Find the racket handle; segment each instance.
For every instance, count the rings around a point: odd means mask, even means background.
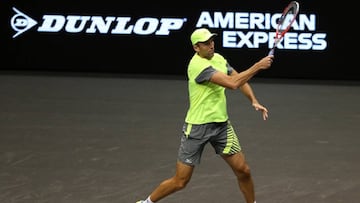
[[[276,49],[273,48],[269,51],[268,56],[270,55],[274,55],[274,50]]]

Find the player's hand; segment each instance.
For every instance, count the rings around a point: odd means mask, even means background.
[[[263,58],[259,61],[258,60],[258,65],[259,65],[261,69],[267,69],[272,65],[274,57],[273,55],[269,55]]]
[[[262,112],[263,120],[267,120],[268,116],[268,112],[267,108],[258,103],[253,103],[252,105],[255,109],[256,111],[260,111]]]

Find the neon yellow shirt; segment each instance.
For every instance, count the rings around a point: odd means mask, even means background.
[[[228,120],[227,108],[225,92],[225,88],[219,85],[212,83],[207,80],[201,83],[196,82],[196,78],[207,68],[211,67],[218,71],[220,71],[227,74],[228,70],[227,66],[227,62],[225,58],[219,54],[215,53],[213,57],[209,60],[201,57],[195,53],[191,59],[189,63],[187,72],[188,76],[189,108],[186,115],[185,122],[193,124],[201,124],[215,122],[223,122]]]

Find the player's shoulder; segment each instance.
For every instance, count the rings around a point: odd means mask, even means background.
[[[222,54],[218,53],[214,53],[214,55],[212,59],[212,60],[217,61],[228,61],[226,59]]]
[[[215,52],[214,55],[214,57],[221,59],[225,59],[225,57],[221,54],[217,52]]]

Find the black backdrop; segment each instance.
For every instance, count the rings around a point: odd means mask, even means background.
[[[123,1],[107,0],[99,1],[39,0],[35,1],[21,0],[3,0],[0,6],[1,24],[1,70],[22,71],[50,71],[55,73],[59,71],[143,74],[185,75],[186,65],[193,52],[189,38],[202,11],[219,12],[244,12],[277,13],[290,1],[273,1],[253,0],[241,1],[237,0],[215,1],[171,1],[167,2],[145,1]],[[341,9],[337,6],[337,13],[320,6],[326,1],[300,1],[300,14],[316,14],[316,30],[307,32],[318,33],[326,33],[327,46],[325,50],[277,50],[276,59],[271,69],[260,73],[259,77],[352,80],[360,80],[358,65],[349,65],[346,59],[348,43],[352,43],[352,38],[343,36],[342,30],[336,29],[335,23],[341,14]],[[36,26],[14,38],[15,31],[11,26],[11,19],[15,14],[14,7],[41,24],[43,15],[60,15],[103,16],[127,16],[136,19],[147,17],[159,18],[187,18],[181,29],[172,31],[168,36],[146,35],[116,35],[109,33],[102,34],[77,33],[69,33],[62,30],[53,33],[43,32],[38,32]],[[257,48],[230,48],[222,47],[222,28],[209,29],[220,34],[216,39],[216,50],[226,56],[232,65],[240,71],[268,53],[268,46],[261,46]]]

